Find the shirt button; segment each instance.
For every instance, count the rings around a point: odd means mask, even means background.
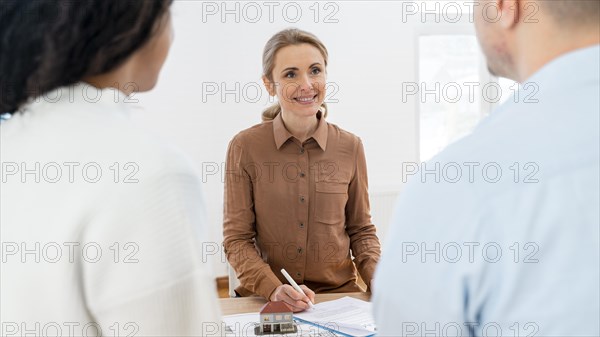
[[[297,277],[301,277],[301,273],[299,272],[297,272],[296,275]]]
[[[297,250],[299,254],[302,254],[302,250],[303,252],[302,248],[298,248],[298,250]]]
[[[303,202],[305,201],[305,197],[304,196],[300,196],[300,201]]]
[[[305,173],[304,172],[300,172],[300,177],[303,177],[301,178],[305,177]]]
[[[300,228],[304,228],[304,223],[300,223],[299,227],[300,225]]]
[[[305,152],[304,148],[301,148],[300,150],[300,154],[303,154]]]

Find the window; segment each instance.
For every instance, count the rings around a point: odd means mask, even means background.
[[[280,330],[283,332],[289,332],[294,331],[294,325],[291,323],[284,323],[280,325]]]
[[[426,161],[442,150],[445,146],[469,133],[480,120],[484,113],[482,109],[482,93],[497,89],[495,86],[491,88],[485,84],[480,75],[480,65],[481,61],[475,35],[426,35],[418,37],[418,45],[419,65],[418,69],[419,115],[419,145],[420,161]]]
[[[417,139],[417,147],[420,161],[429,160],[451,143],[470,133],[483,117],[490,113],[492,109],[510,99],[519,88],[517,83],[506,79],[498,79],[489,74],[485,58],[481,51],[475,35],[472,13],[472,3],[459,3],[452,1],[439,1],[423,2],[418,7],[421,19],[415,32],[416,58],[417,62],[415,78],[417,79],[418,101],[416,107],[418,112]]]

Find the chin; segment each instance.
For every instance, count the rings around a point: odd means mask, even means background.
[[[157,84],[158,80],[158,76],[148,80],[136,82],[137,86],[137,92],[145,92],[153,90]]]
[[[292,104],[290,105],[282,106],[283,109],[289,112],[298,117],[309,117],[317,114],[317,113],[319,109],[320,105],[302,106],[297,105],[299,104]]]
[[[518,79],[513,75],[508,73],[508,71],[499,69],[496,67],[495,67],[488,65],[488,70],[490,74],[496,77],[501,78],[506,78],[518,82]]]
[[[157,82],[154,82],[150,84],[143,87],[140,87],[140,92],[147,92],[153,90],[156,86]]]
[[[489,65],[488,64],[487,70],[488,68],[488,71],[491,75],[496,77],[500,77],[500,76],[496,70],[495,69],[495,68]]]
[[[314,116],[318,113],[319,107],[315,106],[311,106],[313,107],[309,107],[298,109],[296,113],[297,115],[307,117]]]

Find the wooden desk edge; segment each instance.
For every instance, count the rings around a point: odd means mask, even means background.
[[[256,296],[251,297],[233,298],[223,298],[219,299],[222,315],[227,315],[258,312],[263,305],[267,302],[264,298]],[[370,300],[371,293],[363,292],[358,292],[354,293],[337,293],[317,294],[315,297],[315,302],[318,303],[329,301],[348,296],[367,301]]]

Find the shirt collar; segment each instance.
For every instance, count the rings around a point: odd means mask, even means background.
[[[520,104],[527,104],[522,98],[532,94],[532,88],[525,89],[524,85],[531,85],[535,86],[536,96],[551,95],[555,92],[559,95],[563,87],[576,86],[582,83],[597,83],[599,78],[600,70],[600,45],[597,44],[592,46],[571,51],[557,57],[542,67],[525,81],[521,85],[516,97],[508,99],[504,104],[497,108],[487,117],[477,127],[486,125],[497,119],[507,111]]]
[[[50,107],[54,107],[58,104],[78,105],[78,107],[89,106],[102,106],[108,108],[105,113],[111,112],[123,117],[128,118],[134,105],[126,103],[130,97],[121,91],[110,87],[100,89],[82,81],[70,85],[57,88],[36,97],[30,98],[17,112],[22,112],[36,110],[41,111]]]
[[[540,90],[542,86],[554,88],[555,86],[562,87],[567,83],[572,84],[593,81],[597,82],[600,71],[600,66],[598,62],[600,58],[600,45],[597,44],[592,46],[587,47],[571,51],[559,56],[545,65],[523,83],[535,83],[540,84]]]
[[[274,138],[277,149],[280,149],[283,144],[289,139],[294,136],[286,129],[284,123],[280,113],[273,119],[273,124]],[[327,143],[328,129],[327,123],[323,117],[320,111],[317,114],[317,118],[319,119],[319,123],[314,133],[310,138],[312,138],[316,141],[323,151],[325,151]]]

